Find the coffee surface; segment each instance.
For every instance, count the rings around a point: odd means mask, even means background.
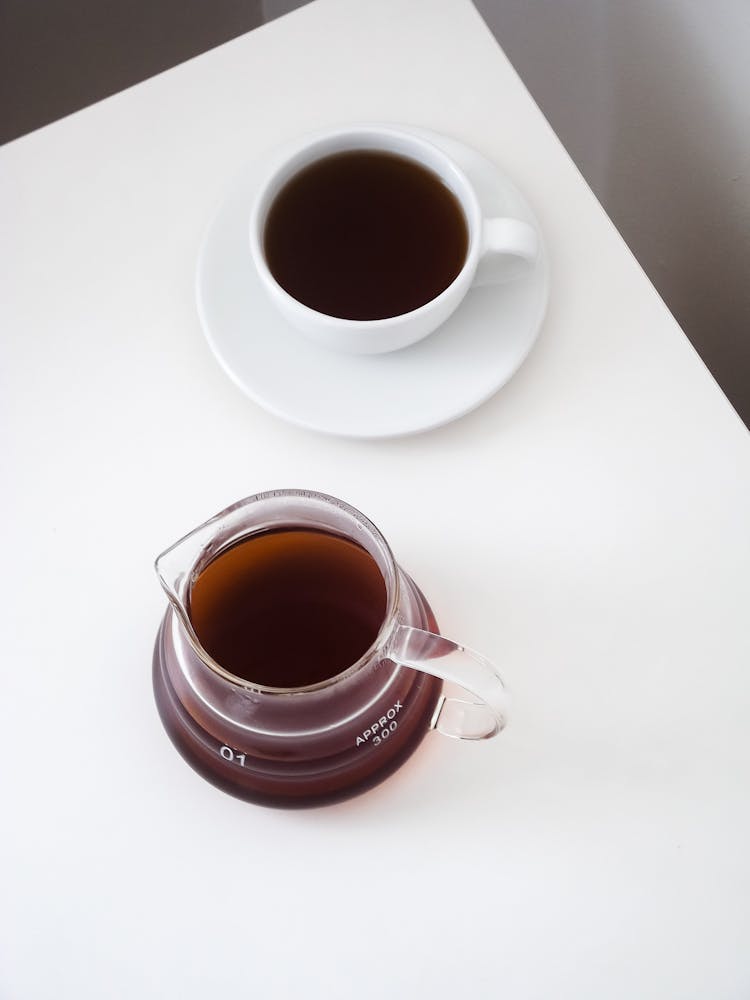
[[[275,197],[267,216],[263,238],[266,261],[273,276],[288,293],[307,306],[331,316],[355,320],[383,319],[409,312],[432,300],[449,286],[464,265],[468,247],[468,229],[462,209],[456,197],[434,172],[411,160],[385,151],[354,150],[331,155],[311,164],[292,177]]]
[[[373,558],[363,548],[343,538],[317,530],[287,529],[252,535],[219,554],[202,570],[192,585],[189,597],[189,615],[200,643],[218,664],[235,676],[265,686],[288,688],[310,685],[335,676],[354,664],[375,642],[386,612],[386,584]]]

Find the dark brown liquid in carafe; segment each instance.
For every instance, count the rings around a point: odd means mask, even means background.
[[[338,801],[368,789],[392,773],[411,755],[429,729],[442,686],[439,679],[406,668],[393,677],[393,665],[377,657],[362,671],[326,690],[339,712],[340,724],[330,731],[316,729],[303,709],[307,699],[321,693],[259,694],[259,698],[285,699],[286,729],[295,733],[293,738],[263,732],[264,705],[256,704],[258,729],[241,737],[232,723],[231,701],[227,720],[207,709],[190,684],[184,685],[182,663],[199,661],[176,641],[175,614],[170,608],[162,622],[154,649],[153,670],[154,693],[160,716],[171,739],[186,761],[202,776],[224,790],[249,801],[282,807],[305,807]],[[359,546],[349,543],[354,552],[319,539],[339,541],[336,536],[303,531],[314,552],[316,545],[344,556],[345,564],[366,568],[362,575],[371,581],[374,601],[370,607],[367,588],[357,585],[355,606],[366,609],[364,626],[358,629],[353,645],[340,648],[342,660],[354,655],[354,648],[368,642],[370,628],[376,632],[382,618],[383,582],[375,585],[375,563]],[[211,601],[233,593],[234,559],[240,566],[261,537],[267,540],[262,544],[299,550],[299,538],[281,538],[298,533],[287,531],[251,536],[252,545],[244,540],[209,563],[215,570],[198,590],[203,612],[211,613]],[[304,648],[303,669],[287,662],[285,676],[272,667],[261,673],[256,657],[249,658],[247,649],[233,664],[235,672],[260,677],[274,687],[286,677],[287,683],[313,678],[334,669],[332,660],[318,657],[315,671],[309,648]],[[402,574],[400,586],[410,624],[437,632],[437,622],[419,590],[408,577]],[[230,659],[231,646],[214,647],[220,658]],[[234,623],[244,632],[243,615],[234,616]],[[219,622],[228,620],[219,606],[215,606]],[[234,552],[233,560],[221,567],[224,557]],[[274,654],[278,649],[278,631],[273,642]],[[375,721],[381,734],[375,739]],[[281,632],[293,630],[287,623]],[[245,711],[240,698],[238,711]]]
[[[253,534],[218,555],[200,573],[190,589],[189,615],[200,643],[216,662],[234,676],[266,687],[293,688],[315,684],[342,673],[373,646],[385,616],[386,598],[385,581],[374,559],[359,545],[327,532],[303,529],[286,529]]]
[[[264,229],[264,250],[269,268],[280,285],[299,302],[328,315],[353,320],[381,319],[407,313],[427,303],[447,288],[462,269],[468,249],[468,231],[463,211],[456,197],[435,173],[410,159],[383,151],[356,150],[330,155],[300,170],[279,192],[269,210]]]

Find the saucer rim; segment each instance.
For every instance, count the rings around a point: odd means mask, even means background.
[[[485,404],[510,381],[526,361],[538,339],[548,307],[551,283],[549,257],[544,236],[536,215],[526,198],[499,165],[478,150],[459,139],[425,128],[403,124],[371,123],[372,125],[409,130],[438,146],[450,156],[455,155],[450,149],[445,151],[440,143],[444,141],[467,155],[476,157],[499,174],[504,184],[524,205],[533,220],[539,241],[539,256],[533,268],[539,271],[541,280],[533,311],[529,311],[527,326],[532,332],[523,350],[515,356],[503,378],[481,394],[476,396],[465,406],[450,409],[445,415],[394,429],[349,430],[344,427],[317,423],[314,418],[300,416],[277,405],[273,399],[259,392],[239,374],[227,359],[208,319],[203,292],[204,263],[211,248],[211,238],[229,202],[241,195],[255,190],[257,183],[248,174],[253,167],[259,170],[257,160],[236,176],[235,180],[227,186],[204,230],[195,267],[195,301],[203,334],[216,361],[233,384],[249,399],[274,417],[299,428],[332,437],[342,437],[351,440],[384,440],[402,438],[434,430],[461,419]],[[303,338],[316,354],[334,353],[338,357],[360,360],[404,353],[419,348],[423,340],[383,355],[349,355],[318,344],[294,329],[278,310],[278,322],[295,335]],[[472,286],[452,315],[457,317],[477,286]],[[270,150],[261,163],[279,154],[285,143]],[[247,259],[262,284],[248,246]],[[312,136],[330,129],[317,129],[306,134]],[[300,142],[297,137],[286,141],[290,145]]]

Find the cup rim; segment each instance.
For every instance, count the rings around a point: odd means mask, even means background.
[[[256,193],[250,217],[250,253],[261,280],[272,293],[309,322],[323,324],[336,331],[361,332],[391,330],[425,316],[448,300],[478,262],[482,214],[477,195],[467,175],[455,161],[434,143],[405,128],[369,123],[361,123],[315,131],[301,137],[295,145],[278,154]],[[338,151],[381,148],[366,142],[367,135],[405,141],[413,148],[425,150],[432,158],[440,160],[459,188],[449,186],[462,208],[468,231],[468,246],[463,265],[450,284],[437,295],[413,310],[380,319],[358,320],[335,316],[312,308],[290,294],[275,278],[266,262],[262,237],[266,217],[274,198],[288,181],[305,167]],[[433,166],[417,156],[394,150],[398,154],[412,159],[437,173]],[[330,148],[338,140],[355,140],[360,135],[362,142],[349,146]],[[285,174],[285,168],[296,161],[295,167]]]

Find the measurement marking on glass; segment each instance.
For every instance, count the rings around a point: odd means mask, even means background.
[[[398,724],[395,718],[403,707],[400,701],[396,701],[394,704],[385,714],[375,721],[356,738],[356,746],[359,747],[366,744],[371,740],[373,746],[378,746],[392,734],[398,728]]]
[[[245,764],[246,755],[226,745],[222,745],[219,751],[221,757],[229,762],[234,762],[243,768]]]

